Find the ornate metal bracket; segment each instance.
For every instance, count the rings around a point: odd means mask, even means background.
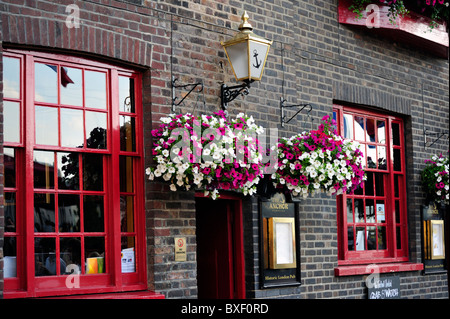
[[[424,132],[424,146],[425,150],[433,145],[444,136],[447,136],[447,139],[449,139],[449,133],[447,132],[438,132],[440,133],[431,132],[427,129],[425,129]],[[428,137],[434,137],[434,140],[429,145]]]
[[[221,86],[221,104],[222,110],[226,111],[227,110],[228,102],[230,102],[240,95],[248,95],[249,93],[250,84],[249,82],[245,82],[240,85],[233,86],[229,87],[227,85],[223,84]]]
[[[309,109],[307,112],[308,116],[311,111],[312,111],[312,107],[311,104],[308,103],[304,104],[290,105],[286,105],[286,100],[282,97],[280,97],[280,101],[281,125],[283,127],[299,114],[302,111],[307,107],[309,107]],[[286,121],[286,117],[284,114],[284,109],[287,108],[295,108],[298,107],[300,108],[290,119]]]
[[[196,87],[200,85],[201,86],[198,92],[201,92],[203,89],[203,83],[201,82],[189,84],[181,85],[177,85],[175,84],[177,80],[176,78],[172,76],[172,83],[171,81],[172,87],[172,112],[175,112],[175,108],[181,104],[190,94]],[[191,87],[187,94],[185,94],[183,98],[177,103],[176,102],[177,98],[175,95],[175,90],[176,88],[180,88],[187,89],[188,88]]]

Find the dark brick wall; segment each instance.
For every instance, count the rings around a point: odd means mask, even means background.
[[[0,6],[0,40],[3,47],[21,47],[77,55],[124,64],[142,69],[146,165],[150,165],[151,143],[150,129],[158,123],[160,117],[171,112],[171,76],[175,76],[179,84],[203,81],[204,89],[202,93],[192,92],[176,112],[210,113],[220,109],[219,89],[221,83],[231,84],[235,82],[220,42],[235,35],[243,10],[248,11],[255,33],[273,40],[263,78],[259,83],[254,83],[248,96],[236,99],[229,106],[230,116],[244,110],[266,128],[278,128],[280,135],[286,136],[316,127],[323,115],[331,114],[334,102],[373,108],[402,116],[406,122],[407,182],[410,258],[412,262],[421,262],[420,207],[424,200],[420,184],[420,171],[424,168],[423,160],[433,154],[448,150],[448,141],[441,139],[430,148],[424,149],[424,128],[439,132],[449,129],[448,62],[404,44],[395,43],[372,34],[369,30],[357,30],[337,23],[337,0],[300,1],[286,0],[258,1],[226,1],[176,0],[163,1],[117,0],[56,1],[3,0]],[[247,296],[253,298],[367,298],[363,276],[334,277],[334,269],[337,265],[336,203],[334,198],[318,195],[299,203],[300,216],[302,287],[261,290],[259,277],[258,204],[256,196],[243,201]],[[171,193],[166,184],[146,181],[146,216],[148,268],[148,286],[172,298],[196,298],[196,270],[195,202],[193,193]],[[409,298],[448,298],[447,275],[422,275],[418,272],[401,273],[402,296]],[[280,127],[279,100],[283,96],[289,104],[312,103],[311,119],[301,114],[284,128]],[[188,262],[174,263],[173,238],[178,234],[188,238]],[[74,3],[80,7],[80,28],[66,28],[66,6]],[[0,295],[2,291],[2,251],[0,246]],[[2,211],[0,205],[0,243],[2,239]],[[179,99],[185,92],[178,88],[176,95]]]

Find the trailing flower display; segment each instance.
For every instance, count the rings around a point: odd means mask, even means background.
[[[438,156],[434,156],[430,159],[425,160],[426,165],[425,169],[421,173],[422,180],[422,184],[424,188],[427,195],[428,200],[439,202],[443,202],[448,205],[449,203],[449,156],[445,157],[441,154]]]
[[[346,193],[353,193],[356,188],[361,185],[366,178],[362,165],[363,155],[359,148],[359,143],[340,137],[332,126],[336,124],[332,119],[330,123],[329,116],[325,116],[318,129],[296,135],[289,138],[281,138],[278,145],[278,160],[277,171],[271,175],[276,187],[286,186],[289,191],[295,196],[301,195],[305,197],[320,190],[324,191],[331,195],[336,195]]]
[[[198,117],[188,114],[171,115],[161,118],[162,123],[158,129],[152,130],[152,134],[154,141],[153,156],[156,166],[147,168],[146,172],[150,180],[160,178],[170,183],[170,191],[188,190],[192,187],[205,190],[205,194],[216,200],[219,190],[235,190],[250,195],[256,192],[256,186],[263,174],[262,156],[258,151],[257,135],[263,133],[263,128],[255,124],[254,119],[240,112],[235,119],[228,120],[223,111],[208,115],[202,115]]]

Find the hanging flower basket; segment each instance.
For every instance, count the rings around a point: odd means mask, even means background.
[[[187,190],[193,188],[205,190],[205,194],[216,200],[219,190],[230,190],[239,191],[247,195],[251,195],[256,192],[256,186],[263,174],[262,155],[258,152],[257,135],[263,133],[263,128],[255,124],[254,119],[240,112],[235,119],[228,120],[223,111],[209,115],[193,116],[192,114],[178,115],[172,114],[167,117],[160,118],[162,123],[159,129],[151,130],[154,141],[153,156],[156,166],[147,168],[146,173],[151,181],[157,178],[170,182],[170,191]]]
[[[428,201],[433,201],[437,203],[442,202],[448,205],[449,203],[449,156],[445,157],[441,154],[438,156],[434,156],[430,159],[424,161],[427,165],[421,174],[422,180],[422,184],[424,188]]]
[[[366,178],[362,166],[363,154],[359,149],[359,144],[341,137],[331,125],[335,125],[334,120],[329,121],[329,116],[324,116],[318,130],[314,130],[297,135],[287,139],[283,138],[279,140],[278,149],[278,162],[277,171],[271,176],[276,187],[285,187],[295,196],[302,195],[305,199],[309,194],[313,194],[317,191],[324,191],[331,195],[336,195],[346,193],[352,193]]]

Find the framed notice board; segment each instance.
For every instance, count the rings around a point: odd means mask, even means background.
[[[299,228],[297,224],[298,218],[298,212],[295,204],[287,201],[284,193],[275,193],[268,198],[260,198],[260,242],[261,252],[260,256],[261,284],[261,288],[268,288],[286,286],[300,285],[300,243]]]

